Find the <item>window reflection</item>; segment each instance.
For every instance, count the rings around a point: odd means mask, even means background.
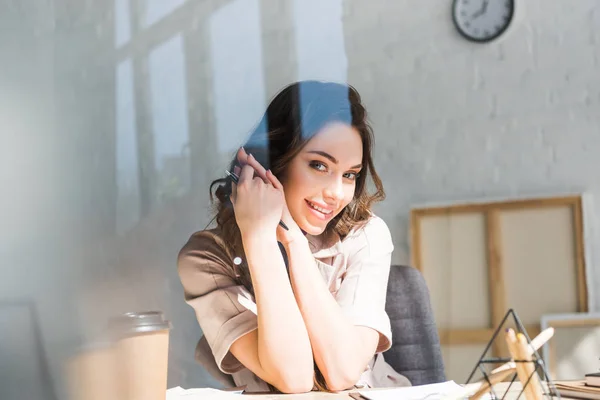
[[[154,141],[155,195],[154,204],[160,204],[167,199],[180,196],[189,190],[190,182],[189,149],[189,141],[187,111],[187,101],[185,59],[183,49],[183,40],[180,33],[151,51],[149,58],[149,79],[151,103],[152,129]]]
[[[117,201],[117,233],[122,233],[132,228],[140,220],[140,204],[138,162],[138,153],[136,127],[136,115],[133,80],[133,72],[132,63],[130,59],[121,62],[117,67],[116,88],[116,139]]]
[[[166,16],[182,5],[186,0],[141,0],[140,3],[143,11],[143,15],[142,22],[143,27],[147,27],[153,24]]]
[[[130,4],[130,0],[114,0],[114,8],[115,42],[115,46],[119,47],[125,44],[130,41],[131,35],[131,25]]]
[[[347,60],[344,41],[343,18],[343,8],[342,0],[294,0],[294,18],[299,80],[310,79],[315,79],[345,82],[347,78]]]
[[[215,103],[216,129],[218,137],[218,148],[221,153],[229,152],[241,144],[252,126],[257,123],[265,107],[265,92],[260,21],[258,0],[234,0],[211,15],[209,23],[211,50],[211,57]]]

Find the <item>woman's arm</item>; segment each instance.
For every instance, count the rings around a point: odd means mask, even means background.
[[[292,291],[283,260],[274,234],[257,234],[244,237],[243,242],[253,284],[257,307],[258,329],[238,339],[231,347],[231,352],[238,360],[262,379],[276,387],[284,393],[297,393],[310,391],[313,386],[313,357],[307,330]]]
[[[231,352],[238,360],[262,379],[270,383],[283,392],[309,392],[313,386],[313,360],[310,340],[287,275],[285,265],[277,243],[276,231],[285,201],[282,192],[260,178],[253,178],[254,169],[247,165],[242,168],[239,181],[232,196],[236,220],[240,229],[244,250],[254,289],[257,308],[258,330],[239,338],[231,347]]]
[[[371,328],[353,325],[343,314],[341,308],[329,291],[321,275],[310,250],[306,238],[302,237],[295,239],[287,244],[290,273],[295,296],[308,331],[313,350],[314,358],[330,389],[335,391],[347,389],[356,383],[368,363],[375,353],[379,338],[378,332]]]

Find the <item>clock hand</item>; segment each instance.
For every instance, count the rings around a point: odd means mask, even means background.
[[[482,14],[484,14],[487,10],[489,4],[489,0],[484,0],[484,2],[482,8]]]
[[[484,0],[484,1],[480,9],[473,13],[471,17],[473,19],[477,18],[485,13],[486,9],[487,9],[489,0]]]

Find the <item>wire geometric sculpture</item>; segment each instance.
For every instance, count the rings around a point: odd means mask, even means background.
[[[517,379],[521,380],[522,388],[516,400],[520,400],[522,394],[526,392],[528,385],[533,384],[532,379],[541,381],[542,393],[544,397],[550,400],[551,398],[560,399],[560,395],[556,388],[547,371],[544,361],[538,352],[532,345],[531,340],[525,328],[517,314],[513,309],[509,309],[502,321],[497,328],[467,380],[467,384],[471,382],[477,371],[479,370],[483,376],[483,380],[489,385],[490,396],[492,400],[504,399],[509,392],[512,385]],[[527,342],[527,347],[533,349],[531,359],[518,359],[499,357],[487,356],[502,329],[507,323],[512,315],[517,332],[523,334]],[[518,369],[520,364],[528,364],[528,371],[532,371],[523,383],[518,373],[514,373],[506,390],[501,396],[497,393],[490,379],[490,369],[495,364],[502,364],[513,361]],[[527,400],[542,400],[540,399],[531,399],[527,398]],[[537,378],[533,375],[538,374]]]

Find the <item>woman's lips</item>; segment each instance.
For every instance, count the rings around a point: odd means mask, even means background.
[[[331,218],[334,214],[332,209],[324,207],[316,203],[314,203],[308,200],[305,200],[308,208],[311,213],[316,217],[321,220],[327,220]]]

